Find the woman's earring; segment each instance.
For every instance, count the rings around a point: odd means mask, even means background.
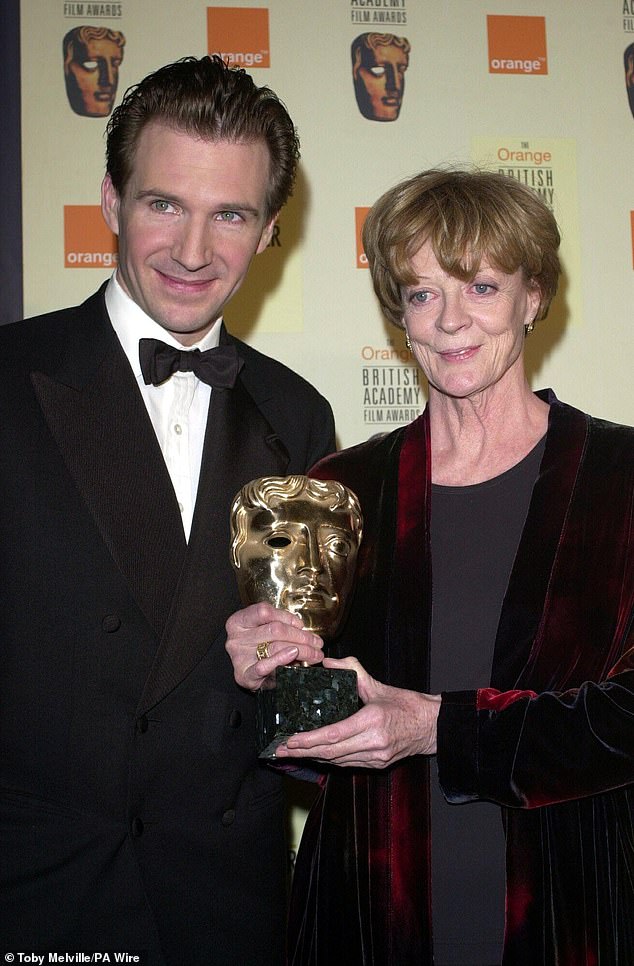
[[[406,336],[406,346],[409,351],[412,352],[412,346],[409,335],[408,333]]]
[[[525,330],[525,335],[526,337],[532,333],[534,329],[535,323],[532,319],[529,323],[525,324],[524,328]]]

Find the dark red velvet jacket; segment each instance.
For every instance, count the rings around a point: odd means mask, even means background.
[[[634,556],[632,552],[634,481],[634,430],[594,419],[545,395],[551,406],[547,444],[501,614],[490,685],[477,692],[444,693],[438,731],[438,767],[443,792],[452,803],[489,800],[501,804],[507,843],[507,915],[504,966],[622,966],[634,964]],[[307,821],[296,870],[291,911],[289,961],[295,966],[410,966],[433,963],[429,887],[429,775],[427,759],[416,756],[382,773],[333,769],[323,781],[321,794]],[[427,413],[410,426],[323,460],[312,475],[339,479],[358,493],[364,511],[365,529],[357,590],[337,653],[356,653],[372,675],[393,685],[423,691],[427,690],[431,606],[429,425]]]

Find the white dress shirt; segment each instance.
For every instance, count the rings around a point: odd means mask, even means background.
[[[161,386],[146,385],[142,376],[139,358],[139,339],[153,338],[179,349],[185,348],[167,331],[147,315],[123,290],[114,273],[109,280],[105,295],[107,310],[115,332],[129,361],[157,437],[174,489],[180,510],[185,536],[189,539],[199,480],[205,432],[212,388],[199,380],[193,372],[176,372]],[[204,350],[216,347],[219,343],[221,324],[220,318],[200,341],[187,348]]]

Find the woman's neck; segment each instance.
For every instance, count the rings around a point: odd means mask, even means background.
[[[432,456],[432,481],[438,484],[454,486],[470,485],[494,478],[518,463],[531,451],[547,430],[549,406],[532,393],[528,383],[512,388],[494,386],[474,397],[459,399],[442,394],[430,386],[429,406]]]

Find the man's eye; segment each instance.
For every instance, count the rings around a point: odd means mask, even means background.
[[[97,69],[98,65],[96,61],[85,61],[81,64],[83,68],[88,71],[93,71]]]
[[[291,542],[290,538],[285,536],[279,535],[281,536],[271,536],[265,540],[266,545],[274,549],[280,549],[288,546]]]
[[[383,76],[385,73],[385,68],[380,66],[374,66],[369,69],[372,74],[377,77]]]

